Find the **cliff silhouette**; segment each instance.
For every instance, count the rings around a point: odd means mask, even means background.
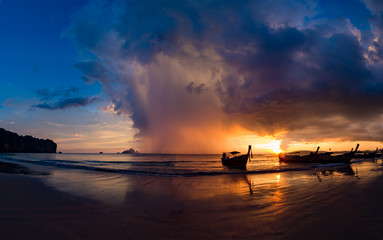
[[[17,134],[6,130],[0,127],[0,152],[13,153],[56,153],[57,144],[51,140],[47,139],[46,140],[35,138],[31,136],[20,136]]]

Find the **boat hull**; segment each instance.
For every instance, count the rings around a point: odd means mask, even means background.
[[[355,155],[358,149],[359,145],[358,143],[354,152],[352,148],[350,152],[338,155],[333,155],[333,152],[318,153],[319,147],[315,153],[312,152],[308,155],[301,156],[299,155],[289,155],[279,154],[278,156],[280,161],[290,163],[288,162],[303,163],[325,163],[323,164],[332,163],[344,163],[349,164],[351,160]]]
[[[365,154],[355,154],[354,158],[364,159],[373,158],[381,157],[383,155],[376,153],[369,153]]]
[[[293,155],[279,155],[278,157],[280,162],[293,163],[306,163],[315,162],[316,158],[312,155],[299,156]]]
[[[340,155],[322,154],[313,154],[301,156],[293,155],[278,155],[279,161],[289,163],[346,163],[348,164],[352,158],[353,157],[353,153],[348,153]]]
[[[321,163],[344,163],[349,164],[354,155],[353,153],[346,153],[346,154],[331,156],[325,156],[318,158],[318,161]]]
[[[230,158],[222,158],[222,163],[224,166],[233,167],[246,167],[246,166],[248,159],[248,155],[241,155],[243,156],[239,156]]]

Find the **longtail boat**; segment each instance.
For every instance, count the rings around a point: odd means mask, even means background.
[[[289,163],[304,163],[317,162],[319,157],[329,156],[333,153],[332,152],[318,153],[320,148],[319,145],[316,151],[317,152],[310,152],[309,154],[305,155],[301,155],[301,152],[295,152],[286,154],[282,153],[281,153],[278,155],[279,161]]]
[[[243,155],[238,155],[240,152],[235,151],[227,153],[225,151],[222,155],[222,158],[221,158],[223,166],[224,165],[230,167],[238,167],[245,168],[247,164],[250,159],[251,145],[249,145],[248,152],[247,154]]]
[[[278,155],[279,161],[289,163],[346,163],[348,164],[354,156],[359,146],[359,144],[357,144],[355,151],[352,148],[351,151],[347,153],[336,155],[332,155],[335,153],[331,152],[318,153],[319,149],[319,147],[318,147],[316,152],[310,152],[310,154],[301,156],[299,153],[287,154],[282,154],[282,153]]]
[[[354,152],[352,148],[351,151],[347,153],[336,155],[323,156],[318,158],[318,162],[323,163],[344,163],[349,164],[351,160],[355,155],[355,154],[359,147],[359,145],[358,143]]]
[[[366,151],[364,152],[359,152],[354,155],[354,158],[359,158],[360,160],[360,158],[364,159],[380,157],[383,155],[380,153],[378,153],[378,148],[375,148],[377,149],[373,152]]]

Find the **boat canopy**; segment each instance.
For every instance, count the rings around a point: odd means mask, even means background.
[[[228,153],[231,153],[229,154],[235,155],[241,152],[236,151],[233,151]]]

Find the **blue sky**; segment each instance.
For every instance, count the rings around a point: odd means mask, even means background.
[[[226,148],[246,146],[252,142],[265,146],[276,141],[285,149],[327,143],[344,148],[361,141],[370,146],[381,144],[383,129],[382,121],[383,79],[382,51],[383,5],[377,0],[330,1],[326,0],[252,1],[219,1],[115,0],[37,1],[0,0],[0,127],[20,133],[55,140],[62,151],[99,152],[116,152],[132,147],[145,151],[168,152],[218,152]]]
[[[117,125],[124,123],[129,128],[127,120],[103,112],[98,109],[108,103],[102,100],[101,85],[96,82],[92,84],[85,83],[80,79],[82,74],[73,67],[79,56],[72,40],[64,36],[66,31],[70,25],[72,16],[88,1],[57,1],[43,0],[31,1],[8,0],[0,2],[0,29],[1,33],[0,44],[0,81],[2,86],[0,90],[0,127],[15,131],[21,134],[28,134],[43,138],[52,138],[59,143],[59,150],[75,151],[84,148],[94,152],[100,149],[110,148],[114,150],[128,147],[131,137],[126,136],[117,143],[113,141],[117,146],[108,145],[104,147],[102,141],[98,139],[97,134],[89,124],[96,125],[106,121],[111,125],[116,124],[116,129],[122,130]],[[85,107],[64,109],[60,111],[51,111],[32,107],[41,103],[39,92],[44,91],[60,93],[66,91],[71,88],[76,88],[73,97],[88,97],[95,96],[99,98],[96,102]],[[115,130],[104,127],[109,134]],[[94,147],[89,146],[89,142],[97,142]],[[52,101],[59,101],[61,95]],[[73,144],[69,141],[82,143]]]
[[[62,36],[64,31],[69,26],[72,15],[81,8],[86,1],[47,1],[42,0],[34,1],[17,1],[2,1],[0,7],[0,26],[2,38],[0,39],[1,49],[0,61],[2,66],[0,74],[1,78],[7,84],[7,88],[0,89],[1,96],[1,100],[17,95],[23,95],[26,97],[34,97],[37,89],[44,88],[64,88],[70,86],[78,86],[83,88],[84,94],[94,94],[100,91],[100,86],[94,85],[85,86],[79,79],[82,75],[72,67],[76,61],[77,55],[76,51],[71,40]]]

